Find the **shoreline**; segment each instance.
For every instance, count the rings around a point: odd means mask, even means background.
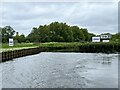
[[[0,52],[0,56],[2,59],[1,63],[2,62],[3,62],[11,60],[15,58],[23,57],[25,56],[37,54],[41,52],[69,52],[84,53],[98,53],[113,54],[119,54],[120,50],[120,44],[118,43],[44,43],[40,44],[36,44],[36,46],[32,47],[22,47],[18,48],[14,47],[16,48],[11,48],[11,51],[10,48],[6,48],[10,50],[8,51]]]

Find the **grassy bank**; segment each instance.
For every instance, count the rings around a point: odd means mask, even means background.
[[[32,47],[37,46],[37,44],[31,43],[20,43],[16,44],[14,46],[10,47],[9,46],[8,44],[2,44],[2,48],[15,48],[26,47]]]
[[[72,42],[69,43],[65,42],[51,42],[47,43],[42,43],[38,44],[30,43],[25,43],[17,44],[11,48],[27,48],[36,47],[40,46],[40,48],[44,48],[46,52],[83,52],[98,53],[100,52],[105,53],[111,53],[120,52],[120,43],[114,42],[105,43],[101,42],[100,43],[84,42],[86,43]],[[7,49],[10,47],[6,44],[3,44],[2,47],[3,49]]]
[[[0,52],[3,52],[10,51],[23,49],[34,48],[38,47],[38,45],[33,43],[17,43],[19,44],[15,44],[15,45],[11,47],[10,48],[8,44],[2,44],[2,47],[1,45],[2,48],[1,47]]]
[[[96,43],[91,43],[93,42],[89,43],[91,42],[81,43],[77,42],[71,43],[57,43],[53,42],[55,43],[44,43],[40,44],[40,47],[42,47],[46,48],[46,51],[54,51],[69,52],[83,52],[98,53],[100,52],[105,53],[113,53],[120,52],[120,43],[115,42],[103,43],[104,42]]]

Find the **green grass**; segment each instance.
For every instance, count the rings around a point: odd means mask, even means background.
[[[48,43],[41,43],[40,46],[43,47],[65,47],[78,46],[82,44],[83,43],[75,42],[50,42]]]
[[[10,46],[7,44],[2,44],[2,48],[6,49],[9,48],[15,48],[28,47],[33,47],[37,46],[37,44],[31,43],[19,43],[17,44],[13,45],[15,46]]]
[[[14,45],[13,47],[9,47],[8,44],[2,44],[2,51],[5,50],[3,51],[8,51],[9,49],[10,48],[14,49],[12,50],[19,49],[31,48],[40,46],[40,47],[45,49],[47,51],[68,51],[83,52],[94,52],[92,53],[99,52],[111,52],[109,53],[114,52],[119,52],[120,50],[120,43],[116,42],[107,42],[109,43],[101,42],[97,43],[87,42],[82,43],[78,42],[49,42],[45,43],[36,44],[32,43],[21,43],[21,44],[19,43]]]
[[[40,47],[46,48],[47,51],[66,51],[81,52],[86,52],[97,53],[101,52],[106,53],[112,53],[119,52],[120,50],[120,43],[116,42],[105,42],[107,43],[103,42],[96,43],[88,42],[82,43],[78,42],[74,42],[66,43],[62,42],[62,43],[55,42],[51,42],[49,43],[42,43],[41,42]]]

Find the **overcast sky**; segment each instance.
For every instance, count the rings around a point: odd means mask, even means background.
[[[12,27],[21,34],[24,33],[22,34],[28,35],[31,31],[33,27],[37,27],[40,25],[49,24],[54,21],[65,22],[70,25],[77,25],[82,28],[87,28],[89,32],[97,34],[109,32],[112,33],[117,33],[118,31],[118,3],[111,2],[107,2],[97,3],[93,2],[89,3],[85,2],[70,3],[64,2],[65,3],[59,2],[55,2],[57,3],[51,2],[44,2],[46,3],[38,2],[8,2],[2,3],[0,6],[2,12],[0,12],[0,17],[2,17],[2,24],[0,24],[1,27],[7,26],[11,26]]]

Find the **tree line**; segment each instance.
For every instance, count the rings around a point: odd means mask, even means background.
[[[97,35],[91,33],[90,34],[86,28],[81,28],[77,26],[73,26],[67,25],[66,23],[54,22],[50,23],[52,24],[46,25],[41,25],[38,27],[33,27],[33,28],[29,35],[25,37],[25,35],[23,34],[19,35],[19,33],[14,30],[11,26],[5,26],[4,28],[0,28],[0,33],[2,34],[0,34],[2,38],[2,43],[8,43],[9,38],[14,38],[14,41],[18,43],[27,42],[33,42],[37,43],[42,42],[90,42],[92,37]],[[120,38],[120,34],[118,33],[114,35],[113,34],[111,40],[116,41],[114,40],[119,40]],[[16,36],[15,34],[16,32]]]
[[[5,26],[4,28],[0,28],[0,37],[2,37],[1,41],[2,39],[2,43],[8,43],[9,39],[9,38],[13,38],[16,43],[21,43],[26,41],[26,38],[24,34],[19,35],[18,32],[17,32],[10,26]],[[15,34],[16,32],[16,36]]]
[[[93,34],[88,32],[89,31],[85,28],[80,28],[77,26],[70,26],[65,23],[54,22],[48,25],[41,25],[37,28],[38,27],[34,27],[32,31],[27,37],[27,39],[31,42],[78,42],[91,41],[91,37],[96,35]]]

